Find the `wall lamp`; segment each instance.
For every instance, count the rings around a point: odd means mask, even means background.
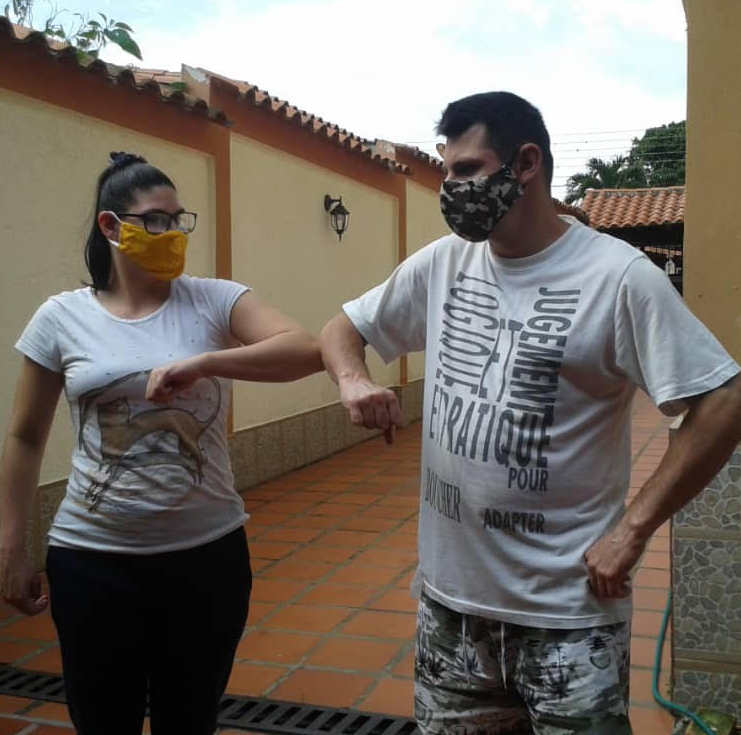
[[[341,242],[342,236],[348,228],[350,212],[346,209],[342,203],[342,198],[335,199],[330,197],[329,195],[325,195],[324,202],[325,211],[329,212],[332,227]]]

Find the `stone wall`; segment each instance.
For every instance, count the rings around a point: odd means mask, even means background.
[[[729,461],[703,492],[674,517],[672,523],[672,552],[673,700],[693,710],[702,706],[732,713],[741,721],[741,447],[735,450]]]

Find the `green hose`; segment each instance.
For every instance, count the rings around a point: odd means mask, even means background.
[[[708,735],[716,735],[716,732],[707,725],[702,719],[692,712],[682,706],[664,699],[660,694],[658,690],[658,685],[661,667],[661,656],[670,612],[671,602],[671,589],[668,596],[656,649],[652,681],[652,693],[654,698],[662,707],[675,714],[679,714],[688,717],[700,728],[702,732]]]

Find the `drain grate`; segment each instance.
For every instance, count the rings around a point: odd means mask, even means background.
[[[258,698],[235,697],[227,695],[222,699],[218,721],[221,725],[286,735],[305,735],[309,733],[321,735],[419,735],[414,720],[373,713],[309,705]]]
[[[415,721],[410,719],[348,709],[308,705],[256,697],[225,695],[220,702],[218,724],[222,726],[282,735],[393,735],[419,735]],[[27,671],[0,663],[0,694],[61,703],[66,702],[63,678],[59,675]]]
[[[59,675],[22,670],[0,663],[0,693],[8,695],[62,703],[66,702],[64,683],[63,678]]]

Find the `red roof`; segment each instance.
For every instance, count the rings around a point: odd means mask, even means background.
[[[28,45],[45,53],[57,61],[70,64],[85,72],[105,76],[113,84],[139,92],[156,93],[163,102],[174,104],[207,117],[222,124],[227,124],[226,118],[221,112],[210,109],[205,101],[185,93],[179,89],[172,90],[166,85],[159,84],[153,79],[151,74],[137,78],[134,70],[106,63],[98,59],[90,61],[78,59],[76,48],[50,39],[39,31],[12,24],[6,16],[0,15],[0,43],[7,41]]]
[[[429,154],[415,146],[399,144],[395,147],[405,150],[415,159],[437,170],[442,171],[443,169],[443,163],[441,159]]]
[[[684,223],[685,193],[685,186],[636,189],[588,189],[580,207],[587,213],[591,225],[598,229],[611,229],[680,224]]]
[[[304,111],[248,82],[234,80],[200,68],[194,70],[188,67],[189,72],[194,71],[208,81],[209,85],[219,86],[225,91],[231,91],[240,102],[265,110],[279,118],[306,130],[356,154],[369,159],[383,167],[402,174],[410,174],[409,168],[399,163],[391,157],[382,155],[375,151],[372,142],[311,113]]]
[[[570,215],[574,217],[585,225],[590,226],[589,218],[583,209],[574,205],[567,204],[554,197],[552,200],[554,206],[558,214]]]
[[[230,124],[223,112],[211,109],[206,100],[186,92],[190,85],[184,82],[183,73],[164,70],[122,67],[96,60],[89,62],[78,60],[76,50],[52,40],[37,31],[14,25],[4,16],[0,15],[0,43],[7,37],[14,43],[31,44],[57,59],[71,61],[82,70],[105,75],[115,84],[138,91],[147,90],[157,91],[163,102],[179,104],[188,109],[204,114],[222,124]],[[308,130],[312,133],[396,173],[409,174],[409,168],[386,156],[380,155],[373,150],[373,143],[319,117],[301,110],[287,102],[271,95],[246,82],[233,80],[202,69],[185,68],[194,71],[208,84],[220,84],[224,88],[231,88],[240,101],[266,110],[281,119]]]

